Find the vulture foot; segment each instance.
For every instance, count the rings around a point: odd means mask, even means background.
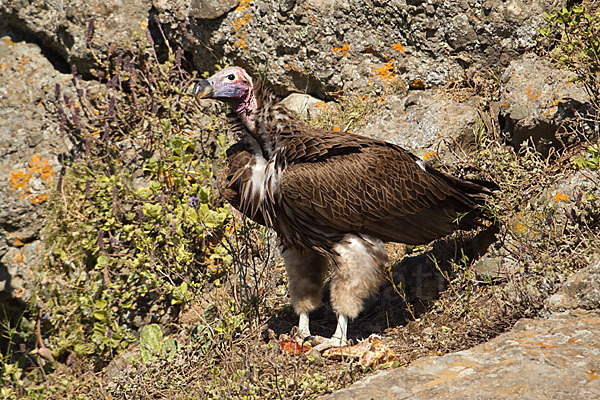
[[[318,336],[315,336],[310,342],[313,347],[310,351],[309,354],[321,353],[328,349],[335,347],[343,347],[351,345],[351,341],[345,340],[340,339],[342,338],[336,337],[326,338]]]

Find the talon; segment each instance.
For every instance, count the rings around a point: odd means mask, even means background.
[[[326,350],[333,347],[345,347],[349,345],[349,341],[345,340],[341,340],[340,338],[335,337],[327,338],[317,337],[319,341],[318,344],[314,345],[310,353],[316,352],[321,353]]]
[[[315,336],[309,335],[310,336],[305,336],[302,341],[302,345],[303,345],[307,342],[312,343],[316,338]]]

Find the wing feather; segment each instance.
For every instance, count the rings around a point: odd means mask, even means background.
[[[413,244],[424,243],[452,232],[460,226],[455,223],[460,214],[473,211],[481,199],[465,191],[464,184],[475,194],[487,190],[480,186],[446,175],[439,171],[420,167],[415,156],[395,145],[350,134],[318,132],[318,136],[309,136],[305,133],[288,139],[282,158],[288,163],[281,176],[280,187],[282,199],[291,210],[300,210],[303,214],[313,216],[318,225],[336,230],[367,233],[388,241],[396,241]],[[475,214],[461,220],[461,228],[474,225]]]

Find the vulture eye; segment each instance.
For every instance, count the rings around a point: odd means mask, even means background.
[[[235,75],[233,74],[231,74],[227,76],[227,79],[231,81],[233,81],[235,79]]]

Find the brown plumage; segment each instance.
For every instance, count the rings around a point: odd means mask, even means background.
[[[382,242],[392,241],[410,244],[424,244],[460,228],[469,229],[478,226],[479,206],[490,191],[477,183],[453,177],[424,165],[420,159],[396,145],[354,134],[327,131],[310,126],[298,120],[267,90],[254,84],[242,68],[231,67],[198,84],[195,90],[198,97],[212,97],[229,102],[237,118],[233,126],[242,139],[228,150],[228,165],[220,179],[222,190],[227,200],[247,216],[274,229],[278,233],[290,283],[290,295],[293,306],[300,316],[300,334],[309,335],[308,313],[318,306],[326,279],[330,274],[332,306],[338,315],[338,326],[332,340],[345,342],[347,318],[355,318],[362,308],[363,300],[378,289],[382,281],[382,270],[387,259]]]

